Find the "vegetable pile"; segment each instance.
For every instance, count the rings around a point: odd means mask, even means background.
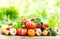
[[[14,23],[10,26],[0,28],[2,29],[2,34],[7,35],[13,35],[26,36],[32,36],[30,37],[35,36],[56,36],[57,34],[53,29],[52,30],[46,22],[46,24],[41,21],[41,19],[37,18],[28,19],[24,18],[20,21],[15,23]]]

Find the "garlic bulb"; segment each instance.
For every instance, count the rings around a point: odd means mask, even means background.
[[[39,36],[41,35],[41,31],[38,27],[36,30],[36,35]]]
[[[12,35],[16,35],[16,29],[12,28],[11,30],[10,28],[10,34]]]

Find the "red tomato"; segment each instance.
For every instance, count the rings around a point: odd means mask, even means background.
[[[23,24],[26,24],[28,22],[27,19],[24,18],[22,21]]]
[[[18,29],[17,32],[18,35],[22,35],[23,36],[27,34],[27,29],[25,28],[20,28],[22,29]]]
[[[18,29],[17,31],[16,29],[16,34],[20,35],[20,29]]]
[[[26,23],[26,27],[29,29],[35,29],[36,28],[36,24],[33,22],[30,21]]]

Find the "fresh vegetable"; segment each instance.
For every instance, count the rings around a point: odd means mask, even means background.
[[[37,18],[33,21],[37,24],[39,24],[41,21],[41,19]]]
[[[17,36],[18,35],[22,34],[19,32],[22,30],[18,29],[16,31]]]
[[[48,32],[49,31],[45,30],[42,32],[43,36],[47,36]]]
[[[56,36],[57,34],[53,29],[51,32],[52,36]]]
[[[12,27],[7,27],[6,30],[9,30],[9,32]]]
[[[26,25],[26,24],[28,21],[25,17],[23,20],[22,18],[22,23]]]
[[[33,29],[28,29],[28,35],[31,36],[35,36],[35,30]]]
[[[2,33],[6,35],[9,35],[9,30],[3,30]]]
[[[51,28],[49,28],[50,32],[51,32],[51,36],[56,36],[58,34]]]
[[[36,28],[36,24],[33,22],[30,21],[26,23],[26,27],[29,29],[35,29]]]
[[[36,30],[36,35],[39,36],[40,36],[42,32],[41,31],[38,27]]]
[[[10,34],[12,35],[16,35],[16,29],[12,28],[10,30]]]
[[[20,21],[15,24],[13,24],[13,28],[17,29],[20,28],[25,28],[26,26],[21,22],[23,21]]]
[[[17,32],[15,32],[19,35],[23,35],[21,36],[27,35],[27,29],[25,28],[20,28],[22,29],[17,29]]]
[[[37,27],[37,28],[41,28],[42,26],[42,24],[38,24]]]
[[[48,28],[48,24],[44,24],[44,28]]]

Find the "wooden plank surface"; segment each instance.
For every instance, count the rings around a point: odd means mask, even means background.
[[[32,37],[24,36],[10,36],[0,35],[0,39],[60,39],[60,36],[36,36]]]

